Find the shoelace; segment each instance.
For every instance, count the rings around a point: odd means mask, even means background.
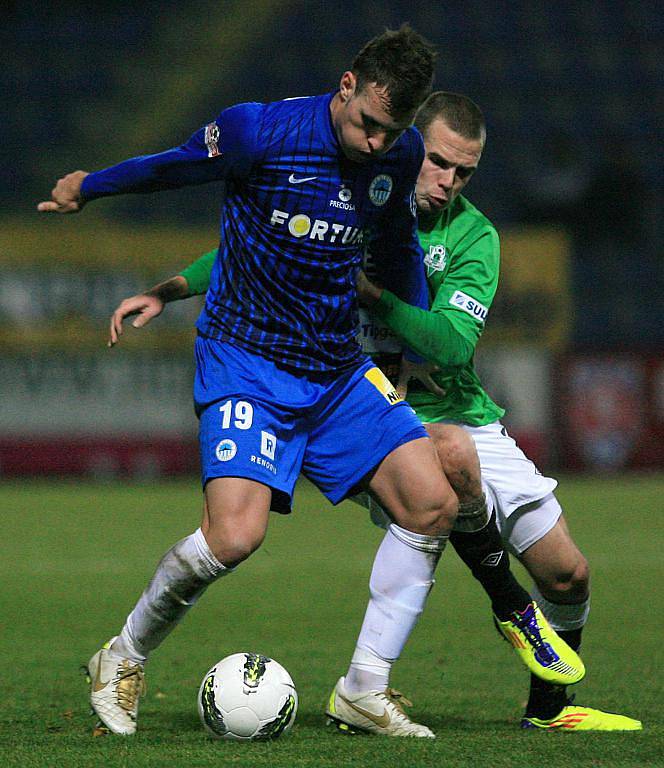
[[[145,680],[143,671],[139,665],[129,665],[125,660],[122,667],[119,671],[115,679],[117,697],[119,706],[129,713],[133,714],[139,697],[145,694],[146,690]]]
[[[402,693],[392,688],[388,687],[383,695],[389,703],[391,703],[397,711],[398,715],[405,720],[410,720],[402,707],[406,706],[412,706],[412,702],[405,697]]]
[[[539,628],[537,624],[535,612],[533,606],[529,605],[524,614],[514,613],[515,622],[524,633],[535,649],[536,654],[539,656],[544,664],[549,664],[557,660],[558,657],[549,644],[545,642],[541,636]]]

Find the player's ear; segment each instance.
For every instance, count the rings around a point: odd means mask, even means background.
[[[356,76],[350,71],[345,71],[341,77],[339,89],[342,102],[347,102],[351,99],[355,92],[357,83]]]

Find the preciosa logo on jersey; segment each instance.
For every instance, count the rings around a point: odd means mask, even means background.
[[[221,462],[226,462],[232,460],[235,456],[237,452],[237,445],[232,439],[223,439],[217,446],[215,452],[217,459]]]
[[[488,309],[476,300],[461,291],[456,290],[448,302],[450,304],[468,313],[481,323],[485,322],[488,313]]]
[[[446,249],[444,245],[437,245],[433,246],[430,246],[428,252],[424,258],[424,262],[427,268],[427,273],[429,277],[436,271],[442,271],[446,268],[447,258]]]
[[[310,237],[309,239],[334,243],[338,241],[345,245],[355,244],[362,241],[362,229],[335,222],[331,223],[320,219],[312,219],[305,214],[296,214],[292,216],[287,212],[274,209],[271,216],[270,222],[272,226],[280,227],[285,225],[292,236],[298,238]]]
[[[379,207],[384,205],[389,198],[393,187],[393,181],[390,175],[384,174],[380,174],[373,179],[369,187],[368,195],[373,204]]]
[[[333,199],[329,200],[329,206],[351,211],[355,211],[355,206],[350,202],[352,198],[352,191],[348,187],[342,186],[338,194],[338,200]]]
[[[215,121],[205,126],[204,141],[208,151],[208,158],[212,158],[221,155],[221,151],[219,149],[218,144],[220,136],[220,130]]]

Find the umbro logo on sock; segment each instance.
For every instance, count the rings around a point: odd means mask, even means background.
[[[497,566],[500,562],[505,551],[501,550],[488,555],[481,561],[481,565],[492,567]]]

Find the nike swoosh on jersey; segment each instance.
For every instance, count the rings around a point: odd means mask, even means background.
[[[298,178],[293,174],[291,174],[288,179],[289,183],[294,184],[299,184],[310,181],[316,180],[319,177],[315,176]]]
[[[345,699],[345,702],[354,710],[371,721],[379,727],[384,728],[390,724],[391,720],[390,713],[386,710],[380,715],[363,708]]]

